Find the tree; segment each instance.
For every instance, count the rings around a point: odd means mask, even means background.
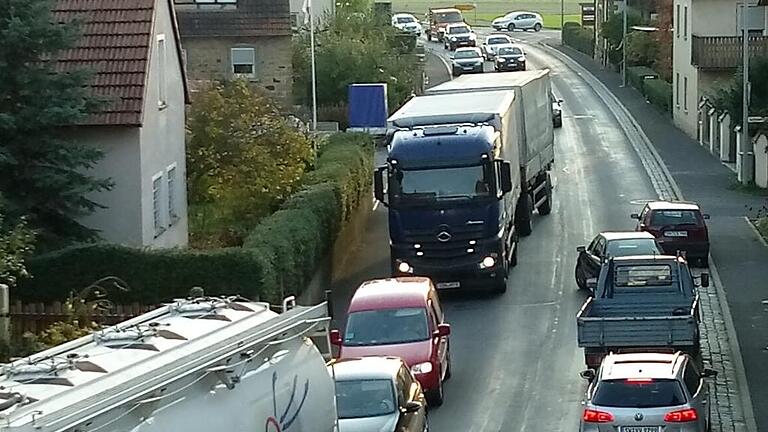
[[[620,48],[623,36],[623,13],[613,13],[602,26],[600,30],[600,36],[608,41],[609,49],[609,60],[612,64],[617,65],[621,63],[622,59],[622,53]],[[629,11],[627,18],[628,33],[632,26],[641,25],[643,22],[640,14]]]
[[[654,70],[660,74],[661,78],[668,82],[672,82],[673,34],[673,0],[658,0],[657,4],[657,8],[659,19],[657,26],[658,30],[655,34],[658,44],[658,49],[654,63]]]
[[[709,94],[709,98],[717,109],[728,112],[731,116],[733,125],[742,125],[743,99],[743,70],[739,68],[732,79],[721,85]],[[768,76],[768,57],[757,57],[750,60],[750,81],[751,87],[749,115],[754,116],[768,116],[768,81],[762,78]]]
[[[659,48],[658,43],[652,34],[642,31],[633,31],[627,35],[627,60],[628,66],[651,66],[655,61]]]
[[[187,164],[191,222],[191,244],[200,247],[241,245],[245,235],[260,219],[274,211],[278,205],[295,191],[303,175],[313,160],[313,150],[311,140],[291,127],[268,98],[253,91],[246,82],[239,80],[215,85],[196,96],[188,120]]]
[[[75,46],[79,28],[76,23],[60,24],[55,22],[51,12],[54,4],[52,0],[6,0],[0,10],[0,136],[0,190],[8,201],[8,211],[12,216],[28,215],[30,227],[40,231],[40,238],[47,243],[71,240],[85,240],[94,238],[97,233],[78,222],[78,218],[101,207],[89,197],[92,192],[108,190],[111,186],[109,181],[92,177],[86,173],[102,156],[100,152],[63,138],[62,128],[82,121],[99,106],[99,100],[92,96],[87,87],[89,76],[87,71],[58,71],[55,60],[58,53]]]
[[[0,207],[0,283],[10,286],[14,286],[19,278],[27,276],[24,260],[33,252],[34,233],[28,228],[24,219],[14,223],[8,222]]]

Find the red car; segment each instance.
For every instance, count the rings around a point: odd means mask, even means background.
[[[429,405],[438,406],[443,403],[443,382],[449,378],[451,370],[449,344],[450,325],[444,322],[444,316],[435,286],[430,279],[421,277],[401,277],[375,280],[364,282],[354,294],[347,311],[347,322],[343,337],[338,329],[330,332],[331,342],[339,347],[338,358],[352,358],[368,356],[396,356],[403,359],[421,384]]]
[[[676,255],[678,251],[684,251],[689,262],[697,260],[703,265],[707,264],[710,245],[709,243],[708,230],[705,220],[710,216],[702,213],[698,204],[689,202],[653,201],[646,204],[640,214],[632,214],[631,217],[639,221],[635,231],[647,231],[655,236],[659,245],[667,255]]]

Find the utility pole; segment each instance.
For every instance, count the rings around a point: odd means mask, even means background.
[[[622,87],[626,87],[626,65],[627,61],[626,44],[627,30],[627,26],[628,16],[627,18],[628,10],[628,0],[624,0],[623,16],[622,39]]]
[[[747,9],[748,7],[747,0],[742,0],[742,9],[741,14],[743,43],[742,47],[743,69],[742,128],[742,162],[741,166],[742,172],[742,183],[746,185],[752,183],[754,179],[754,167],[753,150],[749,132],[749,103],[750,99],[749,68],[749,41],[748,36]]]
[[[312,100],[312,131],[317,131],[317,93],[315,51],[314,17],[312,16],[313,12],[312,0],[308,0],[308,14],[310,22],[310,34],[311,56],[311,68]]]
[[[562,39],[562,32],[564,25],[564,0],[561,0],[560,5],[560,21],[561,37]]]

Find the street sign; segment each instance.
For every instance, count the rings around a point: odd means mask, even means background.
[[[758,116],[749,116],[748,118],[748,122],[751,123],[763,123],[768,122],[768,117]]]
[[[473,4],[457,4],[453,6],[455,7],[454,8],[464,12],[469,11],[471,11],[475,9],[475,5]]]
[[[594,3],[580,3],[581,9],[581,23],[582,27],[593,26],[595,25],[595,7]]]

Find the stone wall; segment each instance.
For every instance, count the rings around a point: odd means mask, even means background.
[[[266,95],[273,98],[285,107],[290,106],[292,95],[292,45],[290,36],[277,36],[275,37],[229,38],[183,38],[182,43],[185,55],[188,79],[192,81],[201,81],[230,79],[234,78],[230,55],[230,48],[255,48],[255,76],[249,79],[255,87],[263,90]]]

